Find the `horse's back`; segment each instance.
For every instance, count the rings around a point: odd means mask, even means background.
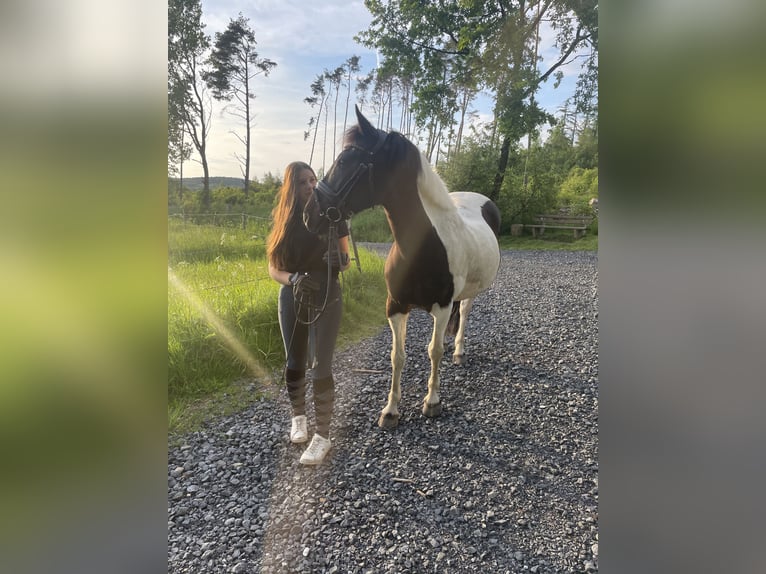
[[[465,235],[463,239],[462,249],[466,258],[466,282],[463,291],[457,298],[472,298],[482,290],[487,288],[494,280],[500,261],[499,245],[497,240],[500,224],[500,214],[495,204],[487,196],[474,192],[452,192],[450,196],[465,224]]]
[[[497,239],[500,228],[500,212],[496,205],[487,196],[474,192],[461,191],[449,194],[459,213],[469,228],[470,233],[479,235],[480,243],[497,246]]]
[[[500,211],[492,200],[485,196],[475,192],[462,191],[450,193],[450,196],[461,214],[465,219],[469,220],[481,218],[490,228],[496,237],[499,235],[500,227]]]

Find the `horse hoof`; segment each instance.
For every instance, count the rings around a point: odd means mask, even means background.
[[[378,424],[380,428],[387,429],[392,429],[398,427],[399,417],[398,413],[396,415],[389,413],[385,414],[381,414],[379,418]]]
[[[432,405],[429,405],[424,403],[423,410],[424,415],[430,418],[436,417],[440,415],[442,411],[442,407],[441,403],[437,403]]]
[[[460,354],[462,355],[453,355],[453,364],[457,365],[461,365],[465,363],[466,359],[465,354]]]

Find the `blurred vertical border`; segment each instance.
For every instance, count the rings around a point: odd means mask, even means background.
[[[167,7],[163,2],[12,0],[3,4],[0,31],[0,388],[0,572],[158,572],[166,570],[166,53]]]
[[[611,1],[600,3],[600,182],[599,271],[600,287],[600,462],[599,567],[606,572],[766,572],[763,486],[766,482],[766,383],[764,352],[766,337],[766,163],[766,75],[764,67],[766,4],[752,0],[726,2],[669,0],[641,2]]]
[[[166,82],[166,5],[147,1],[9,0],[3,4],[0,26],[0,436],[0,572],[149,572],[166,570]],[[600,567],[606,572],[765,572],[762,484],[766,483],[764,342],[766,338],[766,242],[764,176],[766,153],[766,77],[763,66],[765,5],[757,0],[610,2],[599,5],[600,15],[600,333]]]

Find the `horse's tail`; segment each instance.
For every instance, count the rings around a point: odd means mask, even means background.
[[[459,327],[460,315],[460,301],[453,302],[453,306],[446,330],[446,334],[454,337],[457,333]]]

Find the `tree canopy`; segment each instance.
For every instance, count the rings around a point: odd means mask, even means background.
[[[578,86],[578,101],[583,110],[595,95],[594,72],[597,53],[597,0],[504,0],[425,2],[406,0],[365,0],[365,5],[374,17],[369,29],[360,33],[357,38],[366,46],[377,50],[384,58],[383,68],[395,68],[395,73],[416,85],[412,107],[420,127],[428,126],[432,135],[450,127],[462,105],[464,111],[479,88],[487,90],[494,95],[496,128],[503,140],[490,197],[497,198],[501,189],[511,145],[543,123],[552,121],[552,117],[540,108],[534,97],[541,84],[557,74],[575,53],[587,46],[589,62]],[[538,70],[540,27],[545,21],[555,33],[554,45],[560,56],[544,70]],[[434,136],[429,134],[429,152],[435,144]]]

